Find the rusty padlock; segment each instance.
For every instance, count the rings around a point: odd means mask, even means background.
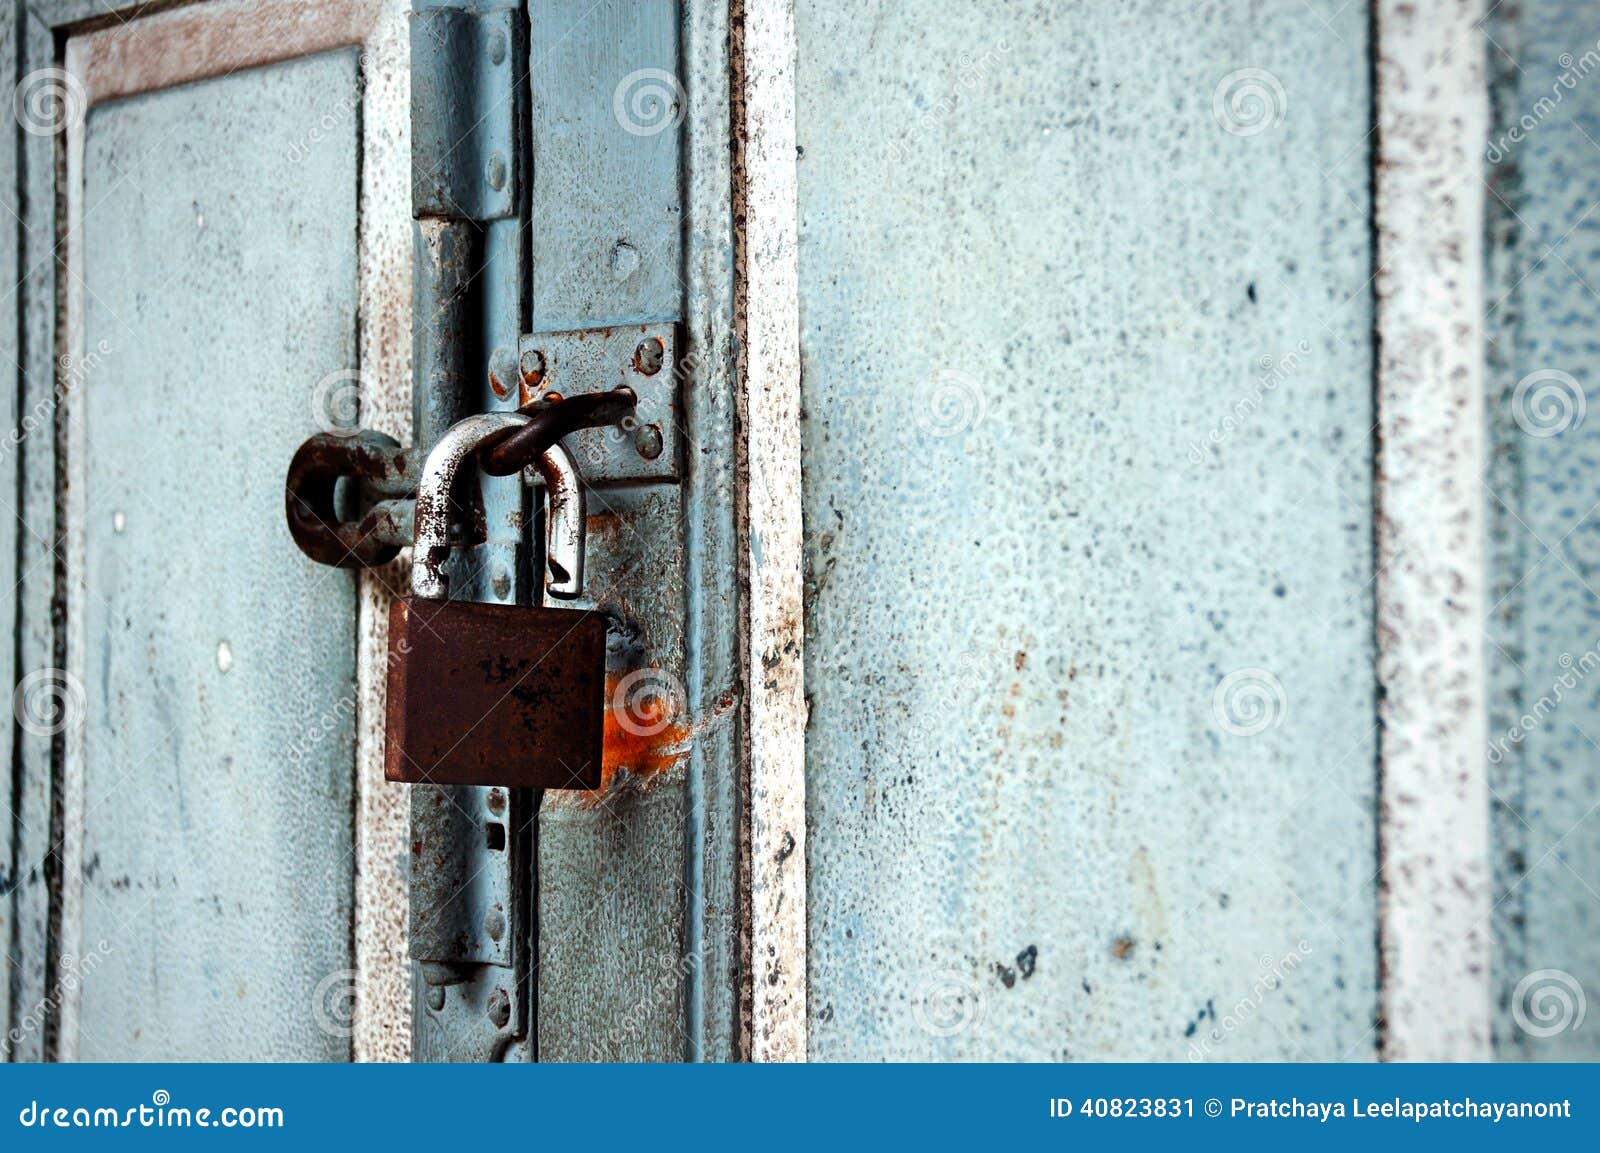
[[[458,472],[486,442],[529,418],[515,412],[471,416],[448,430],[425,460],[417,491],[411,595],[392,602],[390,616],[385,776],[395,782],[591,790],[599,786],[603,737],[606,624],[600,613],[449,600],[445,564],[449,555],[450,498]],[[583,492],[569,454],[556,442],[539,459],[547,496],[547,591],[569,598],[581,592],[585,520]]]

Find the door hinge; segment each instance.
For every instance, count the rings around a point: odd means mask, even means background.
[[[526,57],[516,8],[475,11],[454,7],[427,7],[412,11],[410,29],[412,72],[412,170],[413,210],[416,217],[482,221],[510,218],[517,214],[522,173],[517,158],[516,62]]]

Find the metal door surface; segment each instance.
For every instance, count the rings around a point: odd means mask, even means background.
[[[0,664],[16,691],[0,754],[12,771],[0,833],[0,1010],[8,1059],[587,1060],[1339,1060],[1594,1058],[1584,999],[1600,989],[1596,489],[1586,397],[1600,269],[1600,50],[1592,2],[1451,0],[979,3],[726,0],[196,0],[172,5],[26,0],[0,11],[0,85],[15,92],[16,132],[1,135],[0,281],[11,287],[0,359],[16,432],[1,444],[0,611],[16,628]],[[381,430],[421,457],[457,419],[547,402],[555,348],[588,365],[576,392],[631,382],[655,416],[567,438],[587,491],[586,587],[570,607],[608,625],[603,784],[590,792],[386,784],[383,772],[388,605],[407,560],[358,571],[314,564],[285,529],[284,466],[311,435]],[[543,493],[531,476],[482,478],[451,595],[506,604],[542,604]],[[646,333],[672,351],[649,368],[629,349]]]
[[[9,1055],[85,1059],[349,1059],[358,979],[357,872],[395,875],[399,861],[363,860],[357,820],[360,582],[350,573],[315,567],[292,547],[283,519],[282,462],[308,432],[383,419],[383,391],[360,383],[393,373],[406,336],[405,235],[404,173],[390,156],[405,97],[379,59],[404,30],[398,5],[219,3],[143,17],[70,4],[30,5],[10,31],[22,39],[17,94],[23,212],[15,294],[23,307],[15,464],[19,617],[13,919],[8,919]]]

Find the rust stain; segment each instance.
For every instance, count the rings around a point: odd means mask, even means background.
[[[623,769],[633,784],[649,790],[662,775],[677,767],[687,758],[696,737],[720,724],[735,706],[736,698],[732,692],[722,692],[710,714],[697,721],[677,716],[677,702],[662,695],[619,700],[618,687],[626,673],[610,673],[607,678],[600,788],[581,794],[585,808],[604,800]]]

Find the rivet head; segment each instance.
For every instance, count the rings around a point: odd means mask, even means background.
[[[638,269],[640,262],[639,254],[633,246],[625,241],[619,241],[614,246],[610,254],[609,263],[614,278],[619,281],[625,280]]]
[[[643,375],[653,376],[661,369],[664,359],[664,347],[660,338],[650,337],[641,342],[636,348],[633,360],[635,370]]]
[[[504,936],[506,925],[504,914],[499,909],[491,909],[485,916],[484,926],[486,932],[491,939],[497,942]]]
[[[488,43],[488,54],[492,64],[499,65],[505,61],[507,46],[505,34],[497,29],[491,33]]]
[[[635,436],[635,446],[640,455],[647,460],[655,460],[660,456],[663,450],[663,436],[659,425],[652,424],[639,427]]]
[[[505,187],[507,175],[507,166],[504,156],[498,151],[490,155],[487,165],[487,180],[491,189],[498,192]]]
[[[490,357],[489,368],[489,382],[496,396],[505,397],[509,395],[514,382],[513,377],[516,370],[516,363],[512,350],[503,346],[494,350]]]
[[[486,1008],[488,1017],[496,1028],[505,1028],[509,1022],[511,1008],[508,994],[505,990],[496,988],[489,996]]]
[[[523,382],[527,386],[531,388],[541,387],[546,367],[545,359],[541,350],[529,348],[523,351],[520,356],[519,367]]]
[[[427,990],[427,1002],[430,1009],[435,1012],[443,1011],[446,999],[446,989],[442,986],[429,986]]]

